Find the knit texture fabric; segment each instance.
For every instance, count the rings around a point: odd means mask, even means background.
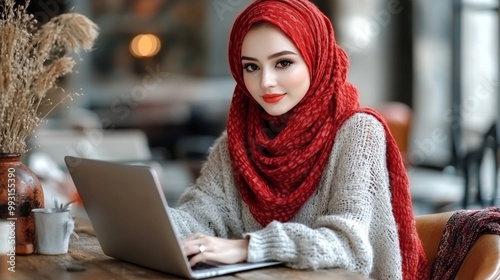
[[[374,116],[383,124],[387,137],[387,166],[389,170],[393,211],[398,227],[404,279],[428,279],[429,270],[425,255],[415,227],[408,181],[403,163],[395,142],[382,118],[372,110],[360,108],[356,89],[347,80],[348,60],[344,51],[336,44],[333,29],[329,19],[307,0],[256,0],[236,18],[230,35],[229,52],[229,61],[232,74],[237,83],[231,104],[227,132],[232,164],[235,178],[243,200],[248,206],[253,216],[263,227],[273,221],[286,222],[293,218],[318,187],[326,162],[331,151],[336,134],[343,123],[357,112],[365,112]],[[245,88],[241,63],[241,48],[244,37],[254,24],[261,21],[270,22],[290,38],[301,54],[309,68],[311,83],[309,90],[299,104],[283,117],[273,117],[266,115]],[[283,130],[274,138],[269,137],[267,125],[268,121],[283,125]]]
[[[246,203],[243,202],[235,181],[226,134],[222,135],[211,150],[201,170],[201,174],[194,185],[188,188],[179,201],[178,207],[169,212],[180,238],[198,232],[223,238],[236,238],[249,237],[247,261],[280,260],[287,266],[298,269],[340,268],[356,272],[374,279],[403,279],[399,239],[391,202],[391,194],[386,159],[386,133],[382,124],[373,115],[358,113],[347,119],[337,133],[318,187],[293,218],[284,224],[275,220],[264,227],[255,220]]]
[[[491,207],[491,208],[479,210],[460,210],[453,214],[448,221],[440,241],[437,257],[433,264],[432,275],[431,279],[441,280],[454,279],[459,270],[461,265],[469,251],[478,237],[483,234],[500,234],[500,207]]]

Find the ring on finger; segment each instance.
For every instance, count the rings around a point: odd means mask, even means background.
[[[199,253],[201,253],[205,252],[206,248],[207,247],[203,244],[200,244],[198,245]]]

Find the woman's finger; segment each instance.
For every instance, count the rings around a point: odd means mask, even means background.
[[[183,249],[186,255],[191,257],[189,261],[190,265],[195,265],[196,263],[208,261],[214,261],[224,263],[235,263],[245,261],[247,257],[248,239],[234,240],[230,240],[199,234],[195,234],[181,241]]]
[[[192,239],[190,240],[186,239],[180,242],[186,255],[189,256],[202,253],[208,251],[210,246],[210,242],[209,238],[201,238],[196,239]]]
[[[217,257],[215,253],[211,252],[208,252],[204,251],[206,252],[196,254],[191,257],[189,261],[190,266],[193,266],[200,262],[213,261],[217,259]]]
[[[192,240],[201,239],[207,236],[201,233],[194,233],[183,240],[184,242],[184,240],[188,241]]]

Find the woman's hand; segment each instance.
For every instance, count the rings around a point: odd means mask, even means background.
[[[199,262],[214,261],[227,264],[231,264],[246,261],[247,257],[249,239],[244,239],[232,240],[208,236],[200,233],[196,233],[181,241],[181,244],[187,256],[191,256],[189,263],[192,266]]]

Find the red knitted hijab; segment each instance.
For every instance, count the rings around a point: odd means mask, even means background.
[[[229,48],[229,60],[230,68],[236,84],[230,108],[227,132],[231,159],[235,178],[243,200],[248,206],[254,218],[263,226],[274,220],[285,222],[291,220],[318,187],[323,170],[332,150],[336,133],[345,120],[357,112],[365,112],[376,116],[385,126],[387,137],[387,161],[390,177],[393,211],[397,223],[403,262],[404,279],[424,279],[416,277],[428,275],[427,261],[415,228],[407,176],[397,146],[382,118],[372,110],[359,108],[357,91],[347,80],[348,61],[345,53],[336,43],[331,22],[316,6],[306,0],[256,0],[245,9],[236,19],[230,35]],[[254,24],[263,20],[279,28],[296,46],[308,67],[311,80],[309,89],[304,98],[285,116],[275,117],[268,115],[252,97],[246,88],[243,79],[243,68],[241,62],[241,48],[244,37]],[[277,135],[269,136],[269,123],[281,126],[282,130]]]

